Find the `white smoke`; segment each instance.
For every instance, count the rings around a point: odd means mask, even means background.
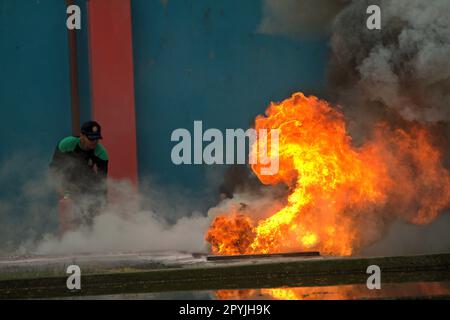
[[[57,223],[56,207],[52,200],[52,196],[54,188],[53,182],[45,172],[36,168],[45,168],[45,163],[41,158],[39,154],[29,151],[25,152],[17,151],[4,160],[0,162],[0,184],[1,188],[0,197],[0,254],[9,254],[17,250],[21,244],[30,244],[40,237],[41,234],[53,229]]]
[[[85,227],[75,231],[68,232],[60,239],[52,235],[47,236],[36,248],[35,253],[42,254],[94,253],[140,252],[171,251],[205,252],[206,246],[203,238],[209,222],[204,216],[197,216],[179,219],[175,225],[169,225],[163,221],[160,221],[154,213],[142,211],[129,214],[126,218],[113,211],[108,211],[95,218],[92,228]]]
[[[139,194],[129,183],[117,181],[109,181],[109,186],[112,196],[107,206],[94,220],[91,227],[81,227],[60,237],[58,233],[58,219],[56,183],[46,170],[47,160],[35,155],[19,153],[0,163],[0,185],[5,188],[0,195],[0,255],[51,254],[94,253],[169,251],[207,252],[207,246],[203,239],[210,221],[206,214],[195,211],[195,204],[190,194],[183,193],[179,188],[162,188],[154,185],[142,184]],[[42,160],[32,162],[28,162],[29,157]],[[14,185],[14,191],[6,188],[10,184]],[[83,207],[85,203],[77,203]]]
[[[49,234],[34,248],[34,252],[40,254],[96,253],[133,252],[172,251],[204,252],[208,249],[204,240],[204,236],[209,224],[210,220],[199,212],[193,212],[187,217],[178,218],[174,224],[168,223],[165,217],[178,216],[178,213],[147,210],[140,210],[140,204],[144,196],[146,204],[160,202],[155,206],[160,208],[164,201],[163,197],[171,198],[171,195],[158,193],[158,198],[152,198],[141,191],[140,196],[129,183],[109,181],[108,189],[113,195],[105,209],[93,221],[92,227],[83,226],[74,231],[67,232],[60,238],[53,234]],[[174,194],[173,201],[180,197]]]
[[[283,193],[275,187],[269,187],[253,192],[249,191],[237,194],[231,199],[225,199],[216,206],[208,210],[207,216],[195,211],[187,217],[178,218],[175,223],[168,223],[165,218],[171,216],[178,217],[180,213],[168,212],[177,205],[168,206],[164,204],[166,198],[172,203],[180,204],[186,202],[176,193],[169,195],[156,190],[149,192],[142,190],[139,197],[128,183],[110,181],[108,189],[117,195],[102,213],[94,219],[92,227],[83,227],[67,233],[61,239],[53,233],[47,234],[44,239],[32,247],[33,252],[39,254],[65,254],[136,252],[173,251],[207,252],[209,248],[204,239],[211,222],[216,216],[234,211],[249,214],[255,221],[266,218],[283,207],[285,203],[285,199],[279,195]],[[153,204],[158,211],[144,210],[139,210],[143,198],[147,204]]]

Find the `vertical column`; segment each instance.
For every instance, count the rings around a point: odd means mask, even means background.
[[[132,31],[131,8],[130,0],[88,0],[89,45],[91,82],[92,94],[92,117],[102,125],[103,143],[107,149],[110,157],[110,172],[109,176],[115,179],[128,179],[137,186],[137,158],[135,112]]]
[[[72,135],[76,136],[80,134],[80,110],[79,89],[78,74],[77,51],[77,39],[76,30],[68,30],[69,59],[70,71],[71,102]],[[74,0],[66,0],[66,6],[68,7],[74,4]]]

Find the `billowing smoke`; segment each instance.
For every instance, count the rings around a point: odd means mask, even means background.
[[[370,120],[393,115],[389,112],[397,113],[406,120],[416,120],[427,122],[446,121],[450,120],[450,30],[448,26],[450,19],[450,2],[446,0],[432,0],[428,1],[414,0],[358,0],[348,1],[318,0],[265,0],[262,21],[258,29],[261,33],[298,37],[302,38],[310,34],[315,35],[331,33],[331,58],[328,72],[331,94],[335,96],[335,102],[341,103],[346,114],[357,119],[370,118]],[[366,23],[369,16],[366,11],[369,5],[379,5],[381,12],[381,30],[368,30]]]
[[[353,1],[338,14],[334,21],[331,41],[332,55],[329,72],[330,84],[339,101],[350,115],[354,112],[355,118],[363,114],[378,115],[393,111],[405,119],[425,122],[450,121],[450,30],[448,26],[450,19],[450,2],[446,0],[433,0],[424,2],[419,0],[377,1]],[[366,10],[370,4],[377,4],[381,9],[381,30],[369,30],[366,26],[367,15]]]

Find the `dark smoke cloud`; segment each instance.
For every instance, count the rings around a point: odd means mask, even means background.
[[[355,118],[382,118],[393,112],[399,114],[403,119],[424,122],[450,121],[450,1],[444,0],[421,1],[417,0],[376,1],[360,0],[353,1],[338,14],[334,22],[331,41],[332,55],[329,72],[330,85],[338,100],[346,109],[346,113]],[[366,8],[373,3],[381,7],[381,30],[368,30],[366,26]]]

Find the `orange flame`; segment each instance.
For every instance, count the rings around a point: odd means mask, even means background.
[[[376,125],[374,139],[359,147],[353,146],[351,138],[347,133],[343,114],[324,101],[313,96],[307,97],[301,93],[297,93],[280,103],[272,103],[266,111],[266,116],[258,116],[255,121],[255,129],[279,129],[279,171],[272,175],[263,175],[264,164],[258,163],[251,166],[253,170],[263,184],[285,183],[290,189],[286,206],[265,219],[254,222],[250,214],[238,214],[234,212],[216,217],[207,233],[206,240],[212,244],[211,250],[215,254],[271,253],[301,250],[317,250],[324,254],[348,256],[363,246],[378,240],[381,236],[383,222],[400,218],[413,223],[430,223],[450,202],[450,175],[441,162],[442,154],[432,143],[432,138],[426,129],[416,124],[408,130],[399,129],[393,130],[386,124]],[[254,157],[258,149],[256,145],[265,141],[256,141],[251,149]],[[265,143],[271,144],[269,135]],[[268,154],[272,158],[278,155]]]

